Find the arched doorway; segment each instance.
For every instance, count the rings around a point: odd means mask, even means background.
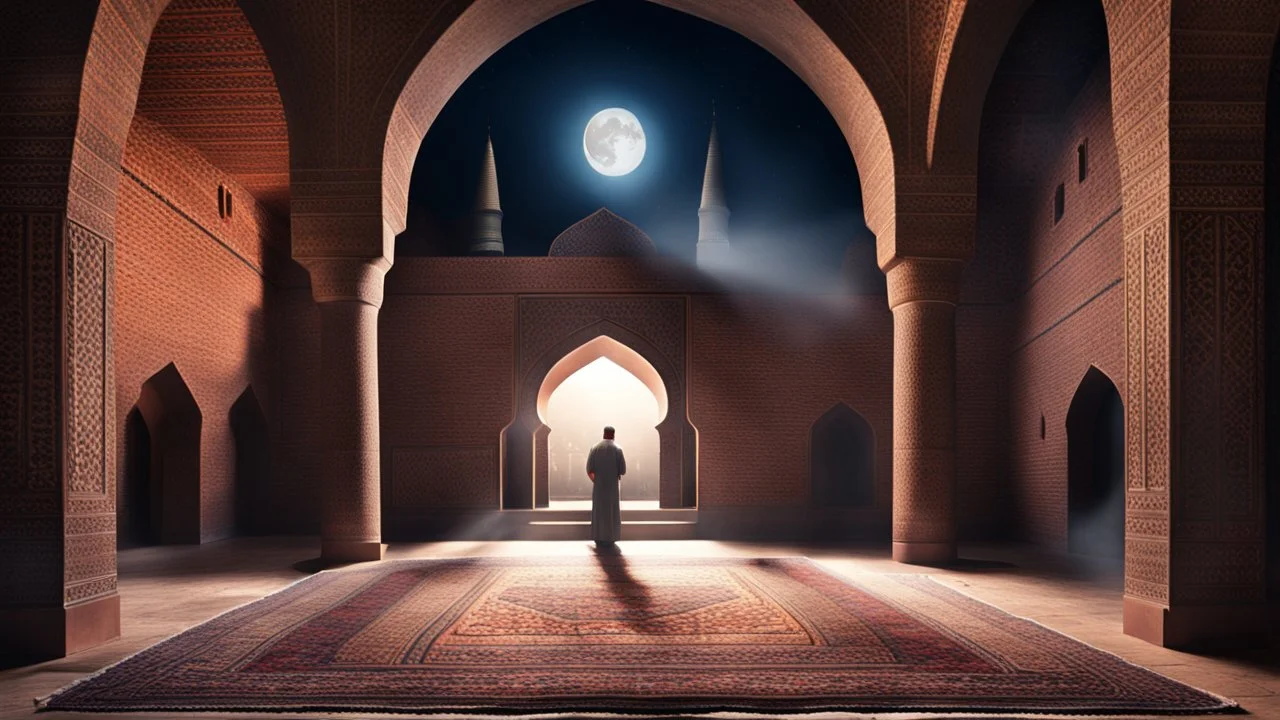
[[[260,403],[252,387],[247,387],[230,409],[229,422],[235,449],[235,478],[234,482],[235,498],[235,521],[237,534],[261,534],[266,528],[264,521],[268,516],[270,453],[269,428]]]
[[[656,426],[658,451],[648,463],[636,455],[649,470],[656,466],[658,503],[664,508],[694,507],[696,503],[696,436],[687,416],[683,377],[667,357],[638,335],[608,321],[601,321],[575,332],[544,353],[523,377],[518,388],[516,418],[503,432],[502,507],[509,510],[549,506],[550,498],[551,460],[548,443],[552,428],[549,424],[551,396],[576,373],[603,358],[624,372],[619,377],[630,376],[644,387],[657,405]],[[582,453],[599,439],[600,427],[581,438],[577,452]],[[630,455],[644,448],[644,440],[638,448],[620,434],[619,439]],[[572,465],[576,460],[566,455],[565,461]],[[597,419],[590,424],[608,424]]]
[[[811,432],[811,500],[815,507],[830,507],[851,508],[871,506],[874,502],[875,478],[875,444],[874,433],[869,423],[859,413],[842,403],[830,409],[815,423]]]
[[[618,443],[626,452],[628,471],[621,488],[621,500],[646,502],[656,507],[659,495],[660,440],[657,428],[662,419],[657,395],[638,377],[620,364],[602,355],[578,369],[562,381],[548,396],[543,421],[547,426],[547,471],[548,501],[553,508],[558,503],[590,500],[592,488],[584,470],[587,451],[602,438],[602,427],[611,426],[616,430]]]
[[[667,423],[669,396],[660,372],[639,352],[607,335],[600,335],[565,354],[545,374],[537,392],[536,409],[541,425],[535,435],[535,492],[538,506],[548,506],[552,500],[569,501],[590,499],[589,482],[578,468],[585,464],[585,453],[600,439],[603,426],[612,425],[618,432],[618,442],[627,450],[629,481],[623,484],[623,500],[659,501],[662,470],[663,425],[667,426],[667,444],[674,447],[671,425]],[[552,475],[564,478],[558,493],[552,493]],[[552,438],[557,426],[564,435]]]
[[[138,465],[146,468],[148,532],[148,541],[154,544],[200,543],[200,490],[202,414],[184,379],[174,364],[170,363],[143,384],[137,403],[137,412],[144,426],[149,443],[149,460]]]
[[[1124,409],[1120,395],[1111,380],[1095,367],[1090,367],[1077,389],[1067,414],[1068,458],[1068,545],[1070,552],[1108,558],[1123,558],[1125,489],[1124,476]]]

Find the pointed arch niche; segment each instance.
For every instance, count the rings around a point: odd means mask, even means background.
[[[657,402],[658,464],[658,500],[661,507],[693,507],[696,503],[696,440],[692,425],[688,422],[683,384],[672,363],[641,337],[609,322],[602,322],[577,332],[543,355],[521,381],[516,418],[503,432],[503,507],[507,509],[547,507],[550,497],[549,427],[546,422],[549,402],[553,393],[571,376],[595,361],[605,359],[627,371],[647,388]]]
[[[1079,384],[1068,409],[1066,420],[1068,443],[1068,546],[1070,552],[1103,557],[1122,558],[1124,549],[1125,484],[1124,479],[1124,410],[1122,398],[1112,380],[1096,367],[1091,365]]]
[[[838,403],[816,421],[811,431],[810,451],[811,501],[816,507],[868,508],[874,505],[876,480],[875,435],[870,423],[858,412],[844,403]]]
[[[200,490],[202,413],[184,378],[172,362],[143,382],[135,409],[128,415],[136,442],[126,449],[126,466],[133,474],[126,479],[125,504],[118,512],[129,516],[129,527],[136,529],[132,542],[144,544],[200,543]]]

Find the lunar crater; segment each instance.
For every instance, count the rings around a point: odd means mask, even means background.
[[[588,123],[583,138],[584,155],[593,169],[606,176],[621,176],[634,171],[645,157],[646,139],[642,125],[633,113],[623,108],[608,108],[595,114]]]

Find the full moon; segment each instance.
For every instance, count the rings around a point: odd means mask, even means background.
[[[595,171],[607,176],[619,176],[628,174],[639,166],[645,155],[646,145],[644,130],[634,114],[624,108],[607,108],[596,113],[587,124],[583,138],[583,150],[588,162]]]

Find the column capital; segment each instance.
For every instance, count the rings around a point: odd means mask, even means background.
[[[902,304],[916,302],[940,302],[954,305],[958,303],[961,274],[965,262],[959,259],[906,257],[897,259],[885,270],[890,308],[896,308]]]
[[[360,302],[377,308],[382,304],[385,274],[391,263],[384,258],[307,258],[298,261],[310,272],[312,294],[317,303],[338,302]]]

